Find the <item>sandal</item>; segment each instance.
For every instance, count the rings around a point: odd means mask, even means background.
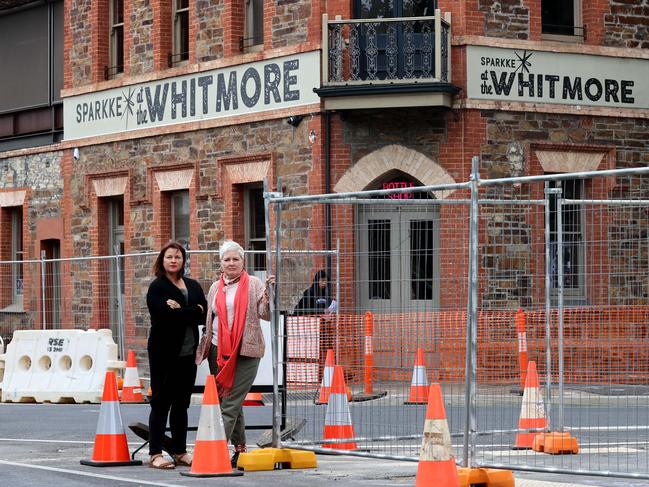
[[[175,465],[173,462],[165,460],[162,454],[156,454],[151,456],[149,464],[149,468],[164,469],[162,470],[169,469],[174,469]]]
[[[181,466],[186,466],[190,467],[192,464],[192,457],[186,452],[184,453],[178,454],[174,454],[173,457],[175,461],[175,464]]]

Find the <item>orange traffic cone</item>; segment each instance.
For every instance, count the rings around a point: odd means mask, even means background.
[[[137,369],[136,360],[134,351],[130,350],[128,352],[127,365],[125,371],[124,379],[121,398],[121,403],[140,403],[144,402],[140,381]]]
[[[243,472],[232,469],[228,449],[216,386],[214,375],[207,375],[196,438],[192,465],[189,472],[181,472],[181,475],[193,477],[209,477],[242,476]]]
[[[243,406],[264,406],[264,403],[262,398],[262,394],[258,392],[251,392],[246,395],[244,400],[243,402]]]
[[[342,366],[335,366],[334,369],[331,388],[326,412],[324,430],[324,439],[329,440],[333,439],[337,440],[354,438],[355,435],[351,417],[344,379],[344,375]],[[343,450],[356,450],[358,445],[354,442],[329,443],[323,443],[322,447]]]
[[[522,430],[531,429],[544,429],[548,426],[545,414],[543,400],[540,388],[535,361],[530,361],[527,368],[527,372],[520,416],[518,428]],[[516,437],[514,449],[532,449],[537,432],[531,432],[527,433],[518,433]]]
[[[434,383],[430,387],[422,444],[416,479],[416,487],[425,487],[436,485],[447,487],[459,487],[459,481],[457,469],[452,452],[451,439],[441,392],[440,384]]]
[[[125,431],[123,426],[119,403],[115,373],[107,370],[106,374],[95,439],[92,459],[79,461],[83,465],[100,467],[111,466],[118,466],[141,465],[141,460],[131,460]]]
[[[403,404],[426,404],[428,400],[429,387],[428,385],[427,374],[424,360],[423,349],[418,348],[412,376],[409,399]]]
[[[327,352],[321,385],[320,389],[319,396],[315,402],[317,404],[327,404],[328,402],[330,392],[332,383],[332,379],[334,371],[334,353],[333,349],[328,349]]]

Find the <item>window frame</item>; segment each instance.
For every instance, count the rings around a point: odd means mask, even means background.
[[[110,79],[115,77],[124,72],[124,0],[109,0],[109,65],[106,69],[105,78]],[[116,22],[116,14],[115,10],[116,4],[121,4],[121,22]],[[121,31],[121,51],[120,48],[120,43],[119,34]],[[121,61],[119,58],[120,51],[121,53]]]
[[[564,273],[564,283],[563,288],[564,302],[573,302],[586,303],[588,298],[586,276],[585,271],[587,263],[587,250],[584,235],[586,229],[584,209],[583,204],[568,205],[562,204],[562,238],[564,254],[567,246],[576,248],[577,252],[576,261],[577,267],[576,280],[578,285],[570,287],[565,284],[566,277]],[[559,293],[558,272],[558,227],[558,219],[557,214],[558,204],[557,199],[584,199],[587,191],[586,182],[582,179],[571,179],[567,180],[555,181],[554,189],[561,188],[561,194],[550,194],[550,248],[551,270],[550,282],[552,299],[556,302]],[[569,219],[578,216],[578,229],[566,232],[566,226],[570,224]],[[567,184],[578,185],[572,188],[573,195],[566,195],[566,188]],[[566,239],[567,234],[578,236],[578,240]],[[575,198],[574,192],[578,186],[578,193]],[[568,264],[564,258],[564,268]]]
[[[244,29],[243,36],[241,40],[241,50],[244,52],[258,52],[263,50],[264,42],[264,0],[244,0]],[[261,31],[256,33],[255,25],[257,16],[261,16]],[[260,8],[260,11],[256,12],[255,7]]]
[[[169,58],[169,67],[177,66],[187,63],[189,59],[189,0],[186,7],[178,7],[184,0],[172,0],[172,51]],[[183,34],[183,17],[186,17],[187,26],[186,30]],[[182,47],[184,42],[187,47],[187,51],[183,52]]]
[[[11,217],[11,253],[10,260],[15,262],[12,266],[12,306],[22,309],[24,304],[24,269],[22,261],[24,260],[24,241],[23,230],[24,218],[22,206],[10,207]],[[18,283],[19,278],[22,286],[21,292],[19,292]]]
[[[186,249],[189,249],[191,234],[191,227],[190,223],[191,219],[191,215],[189,193],[188,189],[169,191],[169,203],[170,225],[170,240],[177,241],[184,245]],[[187,220],[186,225],[187,231],[186,238],[186,242],[183,240],[179,240],[177,233],[177,227],[179,222],[176,221],[176,209],[178,204],[182,205],[186,203],[187,213]]]
[[[263,235],[256,235],[255,228],[255,217],[258,216],[255,208],[256,206],[254,201],[255,195],[260,195],[263,203],[263,188],[261,184],[257,183],[253,183],[244,186],[243,196],[244,194],[244,230],[245,248],[249,250],[266,250],[266,239],[265,230]],[[251,254],[246,263],[249,269],[253,271],[266,271],[266,254]]]
[[[547,33],[543,32],[544,27],[542,15],[543,5],[543,0],[541,3],[541,39],[544,40],[575,43],[582,43],[585,39],[585,28],[583,22],[583,9],[582,0],[573,0],[573,10],[574,24],[572,27],[573,31],[573,35]],[[581,35],[577,33],[581,31]]]

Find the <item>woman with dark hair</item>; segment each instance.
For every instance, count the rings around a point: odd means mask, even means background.
[[[184,276],[186,257],[185,249],[178,242],[170,242],[162,248],[154,264],[154,273],[156,277],[149,286],[146,298],[151,320],[151,327],[147,347],[149,358],[152,397],[150,402],[151,408],[149,419],[149,442],[150,468],[172,469],[177,465],[191,466],[192,458],[186,449],[186,442],[188,422],[187,410],[189,406],[197,369],[194,360],[198,339],[198,325],[205,320],[206,300],[203,290],[197,281]],[[165,432],[168,416],[171,433],[173,462],[166,461],[162,455],[162,439]]]
[[[333,311],[335,307],[335,302],[331,296],[331,292],[327,274],[325,270],[319,270],[314,276],[312,285],[307,289],[304,292],[294,311],[294,315],[320,314],[324,314],[329,311]]]

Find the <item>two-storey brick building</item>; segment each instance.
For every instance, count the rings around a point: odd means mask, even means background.
[[[84,257],[152,251],[171,238],[183,241],[193,250],[214,250],[225,237],[239,240],[248,248],[264,249],[262,180],[286,194],[301,195],[468,181],[472,156],[480,155],[482,177],[502,177],[641,166],[649,163],[649,92],[644,81],[649,73],[649,7],[645,1],[454,0],[394,1],[225,0],[121,1],[70,0],[32,3],[6,0],[0,2],[0,50],[10,61],[0,77],[0,260],[13,262],[1,278],[0,331],[6,338],[18,327],[102,327],[115,322],[114,273],[95,260],[74,273],[55,268],[46,283],[17,261],[45,257]],[[462,307],[466,297],[452,289],[420,296],[390,288],[409,284],[397,279],[376,291],[385,295],[356,294],[354,308],[374,309],[378,300],[395,309],[407,309],[415,301],[429,301],[431,308]],[[151,263],[125,261],[125,273],[139,278],[120,287],[127,300],[140,303]],[[363,255],[372,239],[382,238],[367,223],[378,217],[370,207],[350,213],[367,238],[357,235],[355,253]],[[441,274],[466,275],[466,268],[437,253],[438,262],[421,270],[420,279],[435,279]],[[357,282],[368,282],[372,265],[393,266],[402,248],[389,245],[382,263],[349,266],[346,270]],[[485,287],[481,300],[525,306],[525,298],[496,284]],[[125,323],[126,334],[141,346],[148,327],[141,313],[130,312]],[[421,230],[434,239],[465,238],[437,221],[449,221],[442,213]],[[563,187],[572,196],[607,197],[607,188],[576,181]],[[574,303],[593,303],[593,286],[575,277],[569,284]],[[576,242],[572,255],[575,267],[586,252]],[[403,232],[399,245],[410,249],[412,232]],[[330,246],[337,236],[334,228],[318,247]],[[485,258],[482,275],[498,274]],[[208,281],[213,270],[193,269]],[[49,28],[35,30],[34,18]],[[466,211],[448,206],[441,212]],[[383,209],[379,219],[390,222]],[[315,268],[299,270],[311,275]]]

